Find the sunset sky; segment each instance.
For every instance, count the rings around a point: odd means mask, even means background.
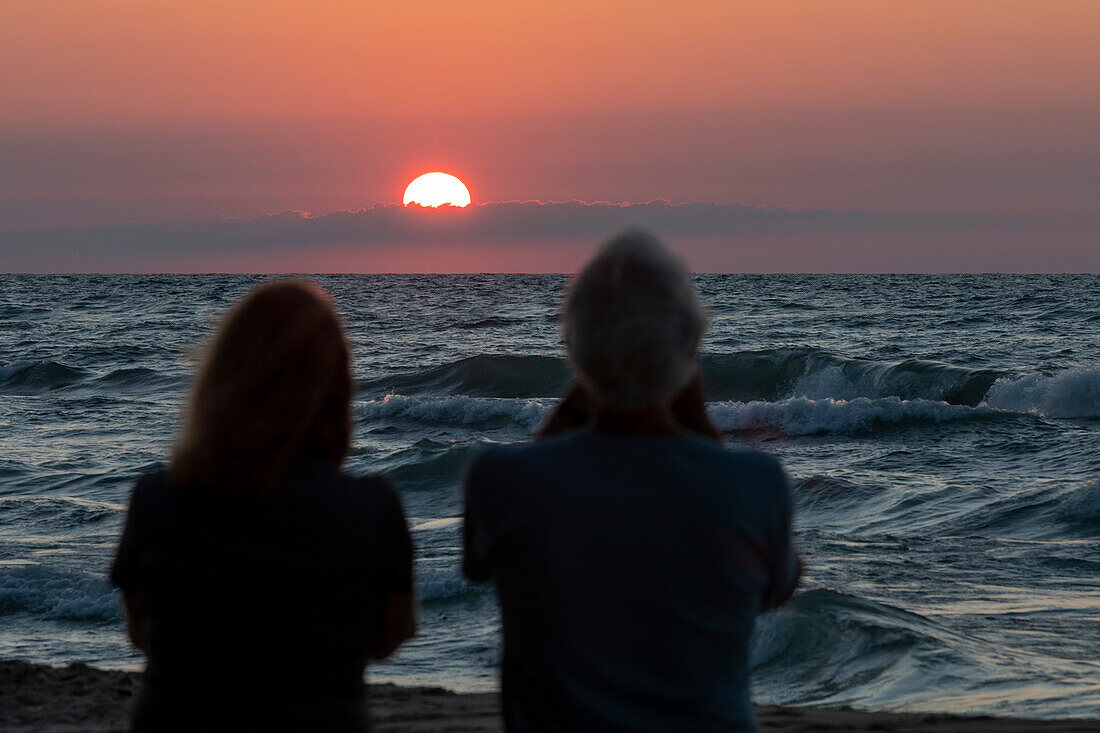
[[[0,271],[104,270],[569,271],[602,238],[621,226],[643,222],[661,233],[699,269],[727,271],[1099,271],[1100,250],[1100,3],[1093,0],[829,1],[519,3],[509,0],[439,3],[0,0]],[[444,212],[367,211],[349,230],[302,225],[330,214],[398,203],[408,182],[434,169],[455,174],[469,186],[477,211]],[[655,200],[716,203],[689,223],[676,207],[599,206],[578,226],[563,206],[494,207],[500,202],[643,204]],[[243,223],[219,218],[250,219],[248,245],[233,238]],[[296,234],[255,235],[287,220]],[[201,219],[207,243],[187,240]],[[763,208],[733,216],[726,203]],[[449,227],[444,214],[466,217]]]

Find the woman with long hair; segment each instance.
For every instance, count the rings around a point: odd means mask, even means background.
[[[326,292],[311,282],[286,280],[259,285],[227,314],[208,348],[191,393],[185,428],[166,470],[142,476],[134,490],[110,579],[122,590],[130,638],[148,657],[143,689],[134,712],[134,730],[294,729],[362,731],[367,726],[363,673],[367,658],[385,658],[415,631],[415,603],[412,591],[412,546],[400,500],[393,488],[380,477],[353,478],[340,471],[351,437],[349,353],[340,321]]]

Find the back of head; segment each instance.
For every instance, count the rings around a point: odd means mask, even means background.
[[[184,433],[174,452],[170,468],[171,480],[177,485],[209,488],[213,486],[261,491],[271,489],[295,463],[316,461],[339,467],[350,444],[350,401],[352,390],[348,350],[340,321],[326,292],[310,281],[273,281],[256,288],[227,313],[208,348],[192,392]]]
[[[645,232],[628,231],[610,240],[575,278],[564,307],[564,334],[570,358],[579,377],[595,400],[616,410],[631,411],[659,405],[670,399],[697,374],[697,352],[706,324],[706,316],[684,263],[658,240]]]

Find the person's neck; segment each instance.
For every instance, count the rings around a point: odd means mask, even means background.
[[[665,404],[637,410],[619,410],[603,406],[596,406],[593,410],[591,421],[594,430],[600,432],[631,435],[681,435],[683,430]]]

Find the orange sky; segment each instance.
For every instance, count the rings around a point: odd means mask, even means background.
[[[0,0],[0,230],[220,215],[247,216],[288,209],[330,211],[398,200],[409,179],[431,168],[452,171],[468,182],[475,200],[739,201],[757,205],[915,212],[1100,213],[1100,3],[1093,0],[795,0],[521,3],[510,0],[446,3],[118,0]]]
[[[859,107],[1016,109],[1039,105],[1062,109],[1096,105],[1100,5],[1092,0],[996,0],[893,2],[874,0],[649,3],[603,1],[526,4],[510,0],[452,3],[281,2],[269,0],[150,2],[146,0],[6,2],[0,33],[5,125],[43,124],[55,127],[277,119],[354,120],[379,117],[396,119],[585,113],[679,109],[686,114],[766,109]]]

